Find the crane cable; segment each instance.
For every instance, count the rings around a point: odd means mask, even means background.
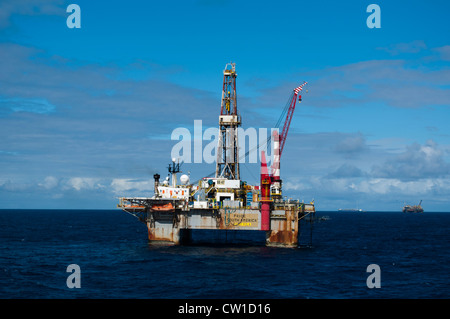
[[[280,128],[281,123],[287,112],[290,106],[293,96],[295,92],[293,89],[285,106],[277,122],[276,123],[275,128]],[[256,146],[250,150],[246,152],[243,156],[240,156],[239,161],[246,158],[250,153],[259,148],[263,147],[267,144],[270,146],[272,136],[270,135],[265,142],[261,143],[261,144]],[[215,174],[215,171],[205,176],[206,177],[213,177],[211,176]],[[191,184],[195,184],[205,177],[199,179],[195,182]],[[245,163],[246,162],[242,163],[245,164]]]
[[[276,123],[275,128],[279,129],[282,121],[286,114],[290,106],[291,101],[293,97],[294,92],[293,90],[277,122]],[[270,135],[265,142],[261,144],[256,146],[250,150],[246,152],[243,158],[246,159],[244,158],[247,156],[256,149],[263,147],[267,144],[270,146],[271,140],[272,135]],[[242,158],[241,156],[239,159],[240,161]]]

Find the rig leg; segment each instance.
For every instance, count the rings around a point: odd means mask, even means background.
[[[157,244],[176,245],[185,244],[190,242],[192,237],[192,231],[183,227],[184,223],[179,222],[175,223],[171,220],[164,219],[160,220],[151,219],[147,221],[148,235],[149,240],[151,244]],[[183,219],[184,219],[184,216],[179,216]]]
[[[270,224],[270,230],[266,232],[266,246],[282,247],[295,248],[298,246],[298,212],[290,210],[286,210],[284,216],[271,217]]]

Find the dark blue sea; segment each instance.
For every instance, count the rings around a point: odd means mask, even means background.
[[[300,247],[295,249],[265,247],[263,232],[217,231],[193,231],[193,244],[186,246],[152,246],[148,244],[146,226],[131,216],[119,210],[0,210],[0,298],[53,299],[86,298],[90,299],[169,298],[248,298],[281,299],[291,298],[328,299],[367,299],[427,299],[431,298],[446,299],[450,297],[450,213],[437,213],[409,214],[398,212],[317,212],[318,217],[329,216],[324,220],[313,223],[312,238],[308,224],[301,224]],[[69,274],[66,267],[76,263],[80,268],[80,288],[68,288],[66,282]],[[372,274],[366,270],[371,263],[380,266],[380,288],[368,288],[366,280]]]

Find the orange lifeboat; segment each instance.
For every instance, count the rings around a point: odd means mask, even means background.
[[[158,205],[153,205],[151,209],[152,211],[167,212],[173,212],[175,208],[174,207],[171,202],[166,204]]]

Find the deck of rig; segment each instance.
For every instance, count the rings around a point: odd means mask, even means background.
[[[261,166],[260,185],[250,185],[240,179],[238,138],[237,129],[241,123],[241,118],[237,110],[235,63],[227,63],[224,72],[221,108],[219,119],[219,134],[215,177],[205,177],[194,183],[190,183],[188,175],[181,175],[179,184],[176,176],[180,171],[180,163],[173,159],[169,167],[169,176],[161,183],[159,174],[154,175],[154,186],[155,194],[151,197],[120,197],[118,207],[147,224],[149,243],[181,244],[190,242],[191,231],[197,229],[230,230],[253,230],[266,232],[266,246],[298,247],[300,222],[304,220],[313,221],[315,214],[314,202],[304,203],[298,200],[282,199],[282,181],[280,177],[280,159],[284,146],[297,99],[301,102],[301,92],[306,82],[294,89],[283,113],[287,114],[281,134],[276,131],[272,134],[273,148],[273,161],[270,174],[266,161],[264,151],[261,152]]]

